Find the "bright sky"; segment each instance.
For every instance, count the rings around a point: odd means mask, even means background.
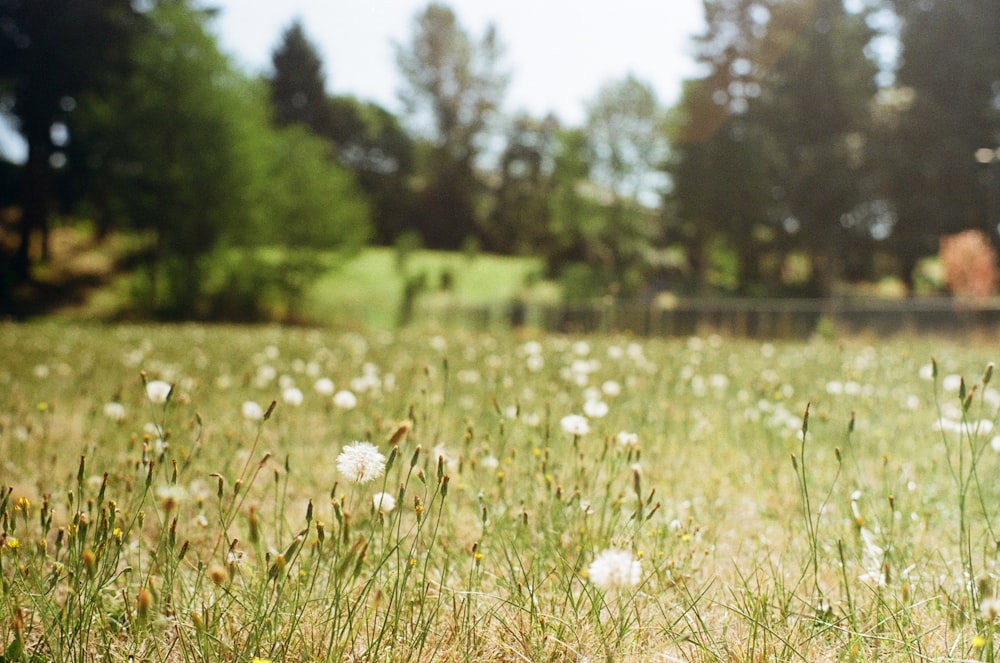
[[[504,62],[511,72],[506,111],[526,110],[538,116],[553,110],[565,124],[580,124],[584,116],[584,103],[594,97],[601,84],[632,74],[653,85],[662,103],[672,105],[679,97],[681,81],[697,74],[691,54],[691,36],[703,29],[702,0],[451,0],[444,2],[454,10],[460,25],[477,39],[492,21],[506,50]],[[300,17],[308,38],[319,48],[326,68],[329,91],[374,101],[393,111],[399,110],[396,94],[399,84],[392,43],[409,44],[413,33],[413,17],[427,6],[428,0],[205,0],[223,10],[216,23],[223,48],[238,58],[249,72],[267,72],[271,54],[292,19]]]
[[[654,87],[662,104],[669,106],[678,100],[682,80],[698,74],[691,53],[692,36],[703,29],[702,0],[447,0],[464,29],[478,39],[492,21],[506,50],[503,64],[511,72],[505,111],[525,110],[537,116],[553,111],[565,123],[576,126],[583,122],[586,102],[593,99],[601,85],[631,73]],[[413,36],[413,17],[427,6],[428,0],[201,0],[222,10],[214,23],[222,46],[249,74],[264,73],[269,69],[271,54],[291,20],[301,18],[307,37],[318,47],[326,68],[328,91],[338,94],[351,94],[380,104],[395,113],[400,110],[396,94],[399,84],[392,43],[408,44]],[[18,160],[24,159],[24,143],[6,127],[0,126],[0,152]]]

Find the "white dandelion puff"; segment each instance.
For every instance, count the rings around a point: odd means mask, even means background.
[[[285,403],[292,406],[298,406],[302,404],[304,400],[304,394],[300,389],[294,386],[289,386],[284,389],[282,393],[282,398]]]
[[[363,484],[382,476],[385,470],[386,458],[372,443],[364,441],[355,441],[349,445],[345,446],[337,458],[336,464],[339,471],[345,478],[353,483]]]
[[[113,421],[118,422],[124,420],[126,413],[125,406],[118,402],[107,402],[103,409],[104,415]]]
[[[599,589],[606,592],[629,589],[638,585],[641,579],[641,563],[630,551],[611,548],[603,551],[597,555],[588,567],[588,578]]]
[[[257,402],[248,400],[243,403],[241,408],[244,419],[251,421],[259,421],[263,418],[264,414],[263,408]]]
[[[314,387],[315,391],[322,396],[331,396],[335,390],[335,386],[332,380],[326,377],[321,377],[315,382]]]
[[[638,436],[635,432],[621,431],[615,435],[616,442],[621,446],[632,447],[638,445]]]
[[[589,432],[589,424],[587,418],[578,414],[570,414],[561,418],[560,425],[565,432],[576,436],[584,435]]]
[[[171,384],[161,380],[151,380],[146,385],[146,394],[150,401],[155,404],[162,404],[166,403],[173,388]]]
[[[392,494],[385,492],[380,492],[373,495],[372,499],[375,510],[385,513],[393,511],[396,506],[396,499]]]
[[[348,390],[339,390],[333,397],[333,404],[337,407],[341,409],[349,410],[353,409],[357,406],[358,400],[355,394]]]

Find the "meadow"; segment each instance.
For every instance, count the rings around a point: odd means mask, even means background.
[[[272,327],[48,324],[0,324],[0,576],[0,662],[13,661],[924,661],[995,660],[1000,599],[997,594],[1000,437],[994,437],[1000,394],[991,381],[994,345],[927,339],[767,342],[706,337],[651,339],[420,331],[368,332]]]

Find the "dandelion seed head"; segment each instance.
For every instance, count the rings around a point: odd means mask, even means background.
[[[257,402],[248,400],[242,403],[241,409],[244,419],[254,422],[259,421],[263,418],[264,412],[262,407]]]
[[[621,431],[614,436],[617,443],[619,446],[633,447],[638,444],[638,436],[635,432]]]
[[[103,412],[105,416],[113,421],[119,422],[125,419],[126,413],[125,406],[118,402],[109,402],[104,405]]]
[[[349,482],[361,484],[369,482],[381,476],[385,471],[386,458],[372,443],[364,441],[354,441],[349,445],[345,446],[336,461],[338,470]]]
[[[355,394],[349,390],[340,390],[333,395],[333,402],[335,406],[341,409],[348,410],[354,409],[357,406],[358,400]]]
[[[171,385],[165,381],[161,380],[153,380],[146,383],[146,394],[152,404],[161,404],[166,403],[172,389]]]
[[[282,394],[282,398],[285,403],[292,406],[298,406],[302,404],[304,400],[304,395],[302,391],[296,387],[290,386],[283,390]]]
[[[609,407],[606,402],[599,400],[587,400],[583,406],[583,411],[587,417],[596,418],[601,418],[607,415],[609,411]]]
[[[1000,615],[1000,599],[996,598],[990,598],[982,601],[980,607],[981,613],[984,619],[991,622],[995,621]]]
[[[588,578],[599,589],[606,592],[610,592],[632,588],[639,584],[642,572],[640,560],[636,559],[630,551],[611,548],[603,551],[597,555],[588,567]]]
[[[322,396],[331,396],[335,391],[335,386],[332,380],[326,377],[320,377],[314,384],[314,388],[317,393]]]
[[[574,435],[586,435],[589,431],[589,423],[586,417],[578,414],[571,414],[561,417],[560,424],[564,432]]]
[[[396,498],[392,494],[385,492],[381,492],[374,494],[372,499],[373,505],[376,510],[385,513],[393,511],[396,506]]]

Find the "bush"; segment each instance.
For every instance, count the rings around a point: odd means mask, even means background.
[[[944,271],[946,286],[953,295],[969,297],[987,297],[995,294],[998,281],[997,254],[986,235],[980,230],[967,230],[956,234],[942,237],[940,241],[939,258]]]

